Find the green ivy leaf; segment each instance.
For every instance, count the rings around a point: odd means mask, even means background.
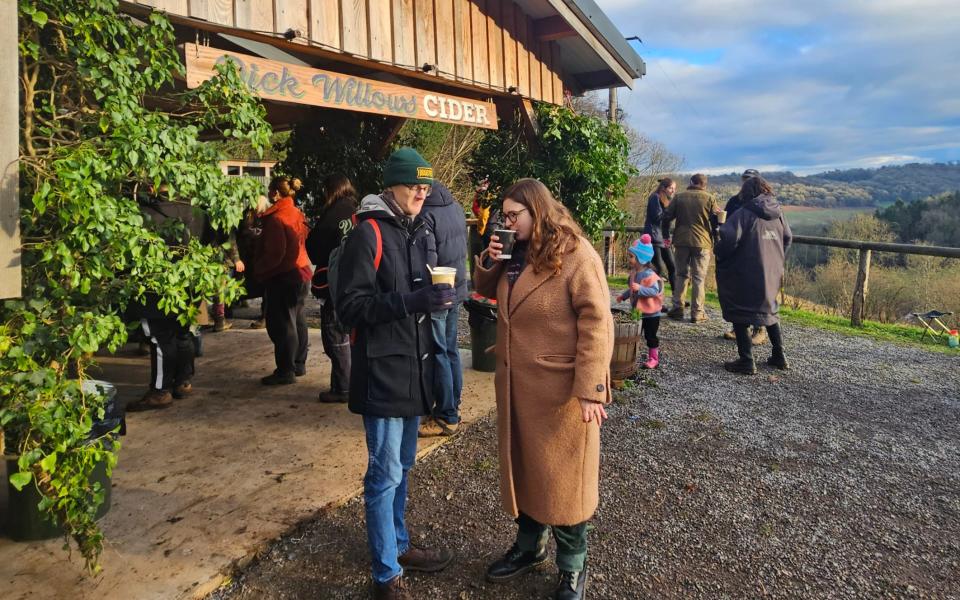
[[[10,475],[9,480],[12,486],[18,491],[22,491],[25,486],[31,482],[32,478],[32,472],[18,472]]]

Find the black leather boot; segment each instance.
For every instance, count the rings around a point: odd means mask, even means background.
[[[516,542],[503,557],[490,565],[487,570],[486,579],[492,582],[502,582],[510,580],[534,569],[548,560],[546,548],[542,547],[536,551],[521,552]]]
[[[757,372],[754,360],[752,359],[739,358],[738,360],[724,363],[724,368],[729,372],[747,375],[752,375]]]
[[[585,592],[587,580],[587,568],[585,563],[582,571],[576,572],[565,571],[561,570],[559,574],[557,585],[554,596],[555,600],[583,600],[585,597]]]

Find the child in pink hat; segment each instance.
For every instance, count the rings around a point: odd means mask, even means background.
[[[634,312],[634,317],[642,319],[642,331],[648,347],[648,358],[643,366],[647,369],[654,369],[659,367],[659,340],[657,336],[664,297],[662,280],[650,263],[654,255],[650,234],[643,234],[639,240],[635,240],[629,249],[630,266],[629,287],[619,298],[620,302],[629,299]]]

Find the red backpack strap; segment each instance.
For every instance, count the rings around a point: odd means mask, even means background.
[[[376,219],[370,219],[366,222],[370,223],[373,228],[376,238],[376,250],[374,262],[375,271],[378,271],[382,258],[382,237],[380,227]]]

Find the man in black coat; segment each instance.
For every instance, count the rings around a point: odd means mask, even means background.
[[[357,213],[357,226],[347,239],[338,262],[335,305],[342,323],[354,329],[349,405],[351,412],[362,414],[368,451],[368,468],[363,481],[367,532],[376,598],[397,598],[404,588],[403,570],[439,571],[453,559],[449,553],[413,547],[404,523],[408,472],[415,462],[419,419],[432,409],[433,342],[430,313],[449,310],[456,300],[456,291],[448,284],[431,284],[426,266],[435,256],[435,244],[424,222],[416,220],[434,180],[431,166],[414,150],[404,147],[392,154],[385,165],[383,178],[386,189],[380,196],[365,196]]]
[[[458,430],[460,419],[459,409],[462,389],[462,368],[457,344],[458,332],[459,306],[467,297],[467,274],[466,269],[467,235],[464,210],[443,184],[435,181],[430,194],[426,199],[418,220],[424,221],[436,240],[437,266],[455,268],[457,272],[455,282],[457,297],[455,304],[448,310],[431,314],[434,341],[436,345],[433,390],[435,403],[432,410],[432,416],[421,423],[419,437],[444,436],[452,435]]]

